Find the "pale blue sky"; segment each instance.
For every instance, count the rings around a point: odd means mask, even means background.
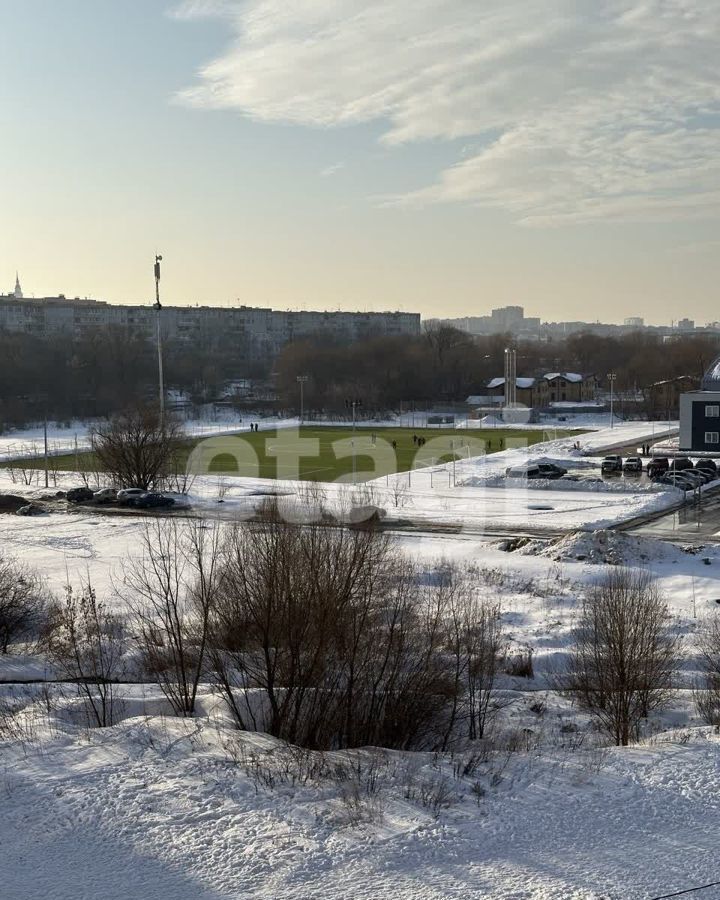
[[[164,254],[163,291],[167,302],[242,303],[290,308],[405,308],[428,316],[482,314],[494,306],[517,302],[546,319],[611,319],[643,314],[650,321],[720,319],[717,287],[720,275],[719,4],[710,0],[363,0],[0,0],[0,118],[4,132],[0,194],[0,290],[11,290],[17,267],[27,293],[95,296],[117,302],[149,302],[155,249]]]

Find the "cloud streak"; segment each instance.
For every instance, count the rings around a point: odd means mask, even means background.
[[[201,70],[196,84],[179,93],[182,101],[197,107],[238,110],[252,120],[331,128],[369,122],[385,123],[381,140],[389,146],[433,140],[470,139],[474,148],[433,182],[387,202],[418,205],[453,202],[474,203],[506,210],[515,221],[538,226],[595,221],[715,218],[720,215],[720,4],[715,0],[412,0],[189,0],[176,10],[181,17],[223,16],[235,32],[229,49]]]

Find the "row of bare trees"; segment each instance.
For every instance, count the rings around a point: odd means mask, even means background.
[[[213,680],[238,728],[265,731],[296,744],[318,748],[376,745],[405,748],[429,744],[447,746],[458,733],[481,738],[493,711],[491,695],[504,648],[498,608],[476,597],[467,575],[450,567],[440,570],[433,585],[421,585],[416,568],[377,530],[289,524],[276,512],[268,511],[264,522],[228,527],[222,535],[217,525],[155,521],[147,530],[142,557],[129,566],[125,581],[136,636],[146,665],[178,715],[193,715],[201,678]]]
[[[372,745],[405,749],[421,747],[448,749],[458,740],[483,738],[499,706],[497,687],[506,647],[497,600],[484,594],[474,571],[440,565],[431,578],[421,574],[384,533],[378,530],[290,524],[270,508],[264,521],[227,526],[196,520],[154,520],[146,527],[142,552],[127,565],[122,591],[132,614],[122,618],[102,604],[89,584],[78,593],[68,590],[64,603],[50,608],[39,580],[10,559],[0,563],[0,650],[37,627],[45,615],[48,648],[60,674],[77,682],[96,726],[114,723],[115,683],[126,675],[130,660],[143,669],[134,675],[157,681],[176,715],[195,715],[201,682],[213,682],[238,728],[264,731],[295,744],[318,749]],[[616,568],[599,580],[586,596],[562,670],[553,675],[555,687],[578,704],[618,746],[638,739],[643,723],[670,701],[680,657],[680,642],[672,628],[665,601],[648,572]],[[697,711],[707,722],[720,726],[720,622],[713,620],[703,632],[700,646],[704,677],[695,690]]]

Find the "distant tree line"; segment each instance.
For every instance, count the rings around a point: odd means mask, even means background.
[[[362,399],[364,412],[396,410],[412,403],[461,402],[470,394],[482,394],[489,379],[503,374],[503,353],[509,345],[517,350],[517,375],[532,376],[556,370],[598,374],[603,380],[611,370],[618,376],[614,387],[621,394],[685,374],[699,379],[720,350],[717,337],[689,335],[664,343],[654,334],[639,332],[611,338],[583,332],[555,341],[515,341],[511,335],[476,337],[446,326],[429,328],[420,336],[372,337],[349,345],[322,335],[288,344],[275,359],[258,360],[246,344],[229,337],[210,348],[199,342],[168,342],[164,348],[166,387],[184,391],[196,404],[216,400],[228,379],[273,377],[277,390],[276,411],[297,411],[299,400],[298,375],[308,375],[304,388],[306,412],[342,413],[348,399]],[[99,330],[76,338],[55,335],[47,338],[0,331],[0,427],[41,419],[46,413],[54,419],[107,416],[154,400],[157,388],[157,362],[154,341],[120,328]]]
[[[46,414],[53,419],[99,417],[155,401],[157,394],[157,358],[155,343],[122,328],[109,328],[77,338],[57,335],[45,338],[19,333],[0,332],[0,427],[39,420]],[[189,343],[168,343],[163,347],[166,387],[184,390],[197,404],[214,399],[227,379],[265,375],[267,370],[249,360],[244,348],[230,342],[209,349]]]
[[[656,335],[641,331],[616,337],[604,337],[589,333],[572,334],[562,341],[515,341],[511,335],[473,336],[448,326],[439,326],[416,337],[378,337],[347,347],[324,340],[304,340],[285,346],[275,365],[280,402],[287,408],[297,409],[298,400],[297,374],[308,375],[304,388],[305,411],[343,412],[347,398],[360,398],[365,412],[403,408],[414,402],[461,402],[469,395],[483,394],[490,378],[504,375],[504,349],[509,346],[517,349],[517,376],[534,376],[555,371],[567,371],[598,375],[606,385],[607,373],[615,373],[617,394],[644,390],[657,381],[688,375],[700,379],[713,359],[720,353],[720,339],[712,336],[682,336],[665,343]]]

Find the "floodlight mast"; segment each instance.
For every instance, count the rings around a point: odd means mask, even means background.
[[[159,414],[161,427],[164,427],[164,406],[165,408],[162,344],[161,321],[160,313],[162,308],[160,300],[159,284],[160,284],[161,271],[160,264],[162,260],[162,255],[156,254],[154,266],[155,288],[156,301],[154,307],[156,314],[156,334],[158,361],[159,397]]]
[[[362,406],[362,400],[358,399],[346,399],[345,404],[347,408],[352,408],[352,435],[351,439],[352,459],[352,483],[356,485],[357,473],[355,443],[356,413],[357,408]]]
[[[308,379],[308,375],[297,375],[296,380],[300,386],[300,425],[303,425],[304,421],[304,386]]]

